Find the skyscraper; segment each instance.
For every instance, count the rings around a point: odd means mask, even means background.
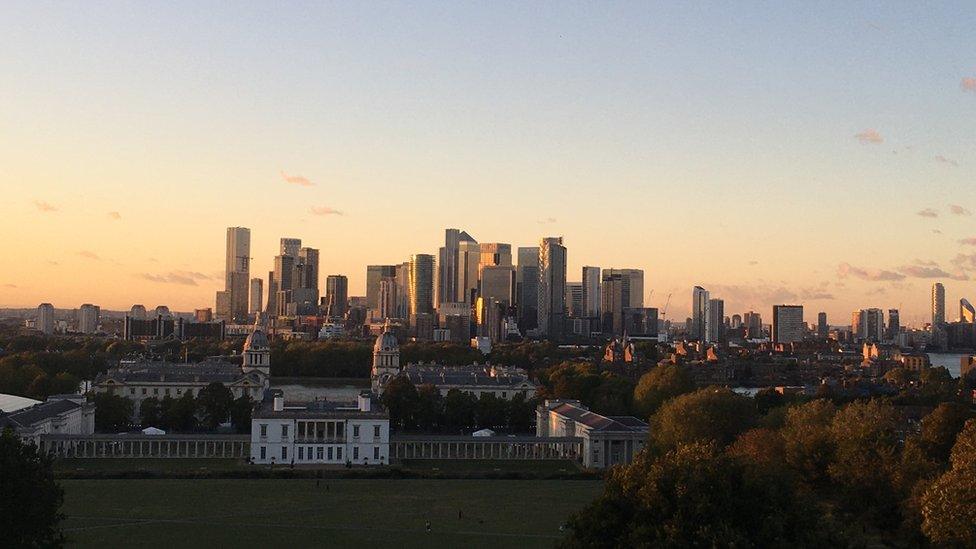
[[[477,297],[477,292],[479,284],[479,274],[481,254],[480,244],[473,241],[462,241],[458,243],[457,264],[457,280],[456,285],[458,302],[462,302],[473,305]]]
[[[643,308],[643,271],[639,269],[604,269],[602,273],[601,286],[601,293],[602,331],[620,336],[624,330],[624,310],[629,308],[636,309]]]
[[[260,278],[252,278],[250,281],[250,295],[249,299],[250,303],[249,309],[249,313],[254,314],[263,311],[263,280]]]
[[[147,320],[147,311],[144,305],[138,304],[134,304],[130,309],[129,316],[136,320]]]
[[[968,323],[972,323],[976,322],[976,310],[970,302],[966,298],[962,298],[959,305],[960,309],[960,313],[959,318],[960,322]]]
[[[482,267],[487,266],[512,266],[513,262],[511,245],[504,243],[482,243],[479,245],[480,251],[480,257],[479,262]]]
[[[708,304],[708,318],[706,336],[705,341],[709,343],[719,343],[725,340],[724,303],[722,299],[709,299]]]
[[[79,308],[78,315],[78,331],[84,334],[93,334],[97,332],[99,326],[100,314],[100,307],[90,304],[84,304]]]
[[[538,327],[543,336],[553,340],[560,340],[564,331],[565,317],[565,293],[567,265],[567,250],[563,243],[562,237],[542,238],[539,249],[538,322]]]
[[[274,316],[277,311],[277,298],[278,288],[274,270],[268,272],[268,296],[265,311],[268,316]]]
[[[511,265],[506,266],[500,265],[488,266],[482,266],[479,296],[505,307],[512,305],[514,300],[515,270]]]
[[[583,318],[583,286],[582,282],[566,282],[566,298],[567,316],[574,318]]]
[[[775,305],[773,308],[773,320],[771,338],[774,343],[788,343],[799,342],[803,340],[805,328],[803,317],[803,306],[799,305]]]
[[[433,255],[425,254],[416,254],[411,257],[409,265],[409,283],[408,287],[409,297],[409,315],[413,316],[419,314],[432,314],[434,306],[434,281],[435,259]]]
[[[708,314],[709,292],[700,286],[695,286],[693,290],[692,303],[692,324],[688,331],[691,338],[703,340],[707,337],[708,331]]]
[[[465,232],[458,229],[445,229],[445,245],[439,249],[437,285],[437,294],[436,298],[438,303],[455,303],[461,301],[466,301],[459,292],[457,285],[458,277],[458,255],[461,242],[477,242]]]
[[[822,339],[826,339],[829,334],[829,327],[827,319],[827,316],[825,312],[819,312],[818,315],[818,319],[817,332],[818,338]]]
[[[583,316],[590,318],[600,318],[601,314],[601,303],[602,299],[601,286],[601,271],[599,267],[589,266],[582,267],[582,300]]]
[[[342,318],[346,313],[348,301],[348,280],[346,276],[342,275],[329,275],[326,280],[326,313],[329,317],[336,318]]]
[[[369,311],[373,313],[379,310],[380,284],[381,280],[385,278],[395,279],[396,273],[396,265],[368,265],[366,276],[366,304]]]
[[[760,314],[752,311],[746,312],[743,317],[743,323],[746,328],[746,337],[752,339],[758,339],[763,337],[763,326],[761,316]]]
[[[852,316],[852,334],[856,340],[869,341],[879,343],[883,342],[884,328],[883,310],[876,308],[856,310]]]
[[[516,274],[516,303],[518,310],[518,321],[519,329],[524,333],[537,327],[538,323],[538,297],[539,275],[539,247],[519,247],[517,251],[518,263]]]
[[[378,306],[378,314],[380,319],[396,318],[397,314],[397,285],[395,277],[383,277],[379,283]]]
[[[289,238],[285,237],[280,239],[280,248],[279,255],[289,256],[297,259],[302,245],[302,240],[297,238]]]
[[[942,283],[936,283],[932,285],[931,296],[932,326],[940,326],[946,323],[945,306],[945,289]]]
[[[897,341],[900,330],[900,315],[898,309],[888,309],[888,323],[886,331],[886,339],[889,341]]]
[[[36,328],[46,335],[51,335],[54,331],[54,308],[52,304],[48,303],[43,303],[38,306]]]
[[[221,319],[232,321],[245,321],[248,313],[248,291],[250,252],[250,229],[242,227],[230,227],[227,229],[226,244],[225,271],[225,295],[219,298],[224,303],[218,303],[216,308]]]

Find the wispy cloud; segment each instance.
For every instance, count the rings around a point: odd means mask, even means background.
[[[338,215],[344,215],[342,211],[326,206],[314,206],[309,209],[309,213],[319,216]]]
[[[753,266],[758,265],[759,262],[756,260],[750,260],[748,263],[748,265]]]
[[[14,284],[8,283],[7,283],[3,285],[6,288],[15,289],[19,287]]]
[[[60,210],[57,207],[45,201],[35,200],[34,204],[37,209],[42,212],[55,212]]]
[[[885,142],[883,137],[876,129],[866,129],[854,135],[857,140],[863,144],[879,144]]]
[[[314,183],[306,177],[298,175],[293,175],[289,176],[283,170],[280,173],[283,180],[287,183],[302,186],[314,186]]]
[[[961,269],[972,270],[976,270],[976,253],[967,254],[959,253],[951,262],[952,264]]]
[[[902,274],[893,271],[880,269],[869,269],[853,266],[845,262],[838,265],[837,275],[841,278],[854,277],[862,280],[873,281],[893,281],[902,280],[907,277]]]
[[[916,211],[916,215],[923,217],[930,218],[938,218],[938,212],[931,208],[926,208],[917,212]]]
[[[139,273],[134,276],[153,282],[192,286],[197,286],[197,280],[208,280],[210,277],[201,273],[186,271],[170,271],[172,272],[161,274]]]
[[[76,253],[81,257],[88,259],[99,261],[102,260],[100,256],[93,252],[88,250],[83,250]]]
[[[963,77],[960,84],[962,90],[964,91],[976,93],[976,77]]]
[[[943,155],[935,155],[934,158],[937,162],[954,167],[958,167],[959,163],[955,160],[947,157]]]
[[[953,274],[948,272],[937,266],[906,265],[899,268],[899,272],[907,276],[915,278],[948,278],[954,280],[969,280],[969,278],[965,273],[961,272]]]
[[[914,262],[916,265],[925,266],[938,266],[938,263],[934,261],[930,260],[915,259]]]
[[[940,235],[944,233],[939,229],[932,229],[932,231],[934,234],[938,234]]]
[[[117,220],[121,220],[122,218],[121,214],[117,211],[112,211],[107,214],[110,219]]]
[[[552,224],[557,222],[557,219],[553,217],[549,217],[542,219],[538,220],[539,225],[540,224]]]
[[[973,215],[971,211],[964,207],[959,205],[951,205],[949,206],[951,214],[962,216],[968,216]]]
[[[960,244],[972,246],[976,246],[976,237],[969,237],[967,238],[963,238],[958,241]]]

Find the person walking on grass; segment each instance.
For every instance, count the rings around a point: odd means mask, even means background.
[[[425,529],[427,534],[430,534],[431,532],[431,523],[429,519],[426,519],[425,522]]]

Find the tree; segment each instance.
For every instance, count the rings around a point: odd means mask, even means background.
[[[928,457],[942,464],[948,465],[950,453],[959,433],[963,430],[965,423],[973,416],[968,408],[956,403],[943,403],[921,420],[920,442]]]
[[[125,398],[111,393],[96,393],[93,398],[95,406],[95,429],[100,432],[116,432],[128,430],[131,424],[133,413],[133,402]]]
[[[423,384],[417,390],[418,397],[413,415],[417,426],[422,430],[429,432],[440,428],[440,421],[443,414],[444,400],[438,388],[430,384]]]
[[[460,391],[456,389],[451,389],[444,398],[444,417],[440,423],[456,431],[470,428],[476,425],[476,409],[478,401],[476,397],[470,393]]]
[[[750,472],[737,460],[721,452],[715,443],[680,444],[659,457],[647,452],[642,452],[630,466],[612,469],[600,498],[570,519],[570,534],[563,542],[564,547],[722,547],[810,546],[817,543],[819,535],[818,514],[790,484],[766,478],[758,471]]]
[[[381,402],[389,412],[391,426],[405,430],[412,428],[415,424],[413,415],[417,405],[418,397],[416,386],[405,376],[398,376],[387,384],[381,397]]]
[[[976,547],[976,419],[970,419],[966,423],[951,451],[952,468],[927,488],[921,499],[922,530],[932,543],[938,546],[955,547]]]
[[[0,432],[0,529],[3,545],[9,547],[59,547],[63,545],[63,537],[58,528],[58,524],[63,517],[59,511],[63,501],[63,489],[55,482],[52,467],[52,458],[39,452],[36,446],[25,444],[16,437],[10,429]]]
[[[694,391],[695,387],[694,379],[688,369],[682,365],[660,365],[653,368],[640,378],[634,390],[633,407],[638,416],[646,419],[656,412],[665,401],[680,395]]]
[[[203,425],[207,428],[212,430],[217,428],[220,424],[225,422],[229,418],[234,398],[232,392],[220,382],[212,382],[198,392],[196,403],[203,418]]]
[[[162,425],[162,408],[159,399],[154,397],[150,397],[143,400],[140,405],[140,414],[141,424],[143,427],[156,426]]]
[[[199,424],[196,415],[197,410],[196,401],[191,392],[186,392],[180,399],[174,399],[168,396],[164,397],[161,402],[162,420],[167,429],[178,431],[187,432],[195,430]]]
[[[779,431],[784,441],[784,458],[789,465],[800,474],[802,478],[812,485],[818,485],[826,481],[828,475],[827,470],[833,458],[834,446],[829,429],[837,409],[829,400],[815,400],[808,403],[788,409],[785,426]]]
[[[241,433],[250,433],[252,421],[252,414],[254,406],[254,402],[249,395],[244,395],[234,400],[231,405],[230,412],[231,422],[236,432]]]
[[[666,450],[671,449],[682,443],[703,442],[715,442],[721,446],[729,445],[737,435],[753,426],[756,421],[757,414],[750,398],[742,396],[723,388],[705,388],[692,393],[679,396],[665,403],[651,419],[651,438],[658,448]]]

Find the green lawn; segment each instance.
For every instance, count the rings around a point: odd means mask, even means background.
[[[558,480],[393,480],[383,479],[303,480],[281,479],[255,480],[209,480],[154,479],[150,480],[65,480],[64,531],[71,546],[112,547],[277,547],[281,546],[382,547],[550,547],[560,538],[559,525],[571,514],[599,495],[600,481]],[[432,533],[424,533],[426,519],[431,521]]]
[[[67,474],[82,475],[86,473],[114,473],[140,471],[148,471],[162,473],[175,473],[221,471],[242,469],[248,467],[242,460],[227,458],[204,458],[200,459],[184,458],[72,458],[55,460],[55,474]]]

